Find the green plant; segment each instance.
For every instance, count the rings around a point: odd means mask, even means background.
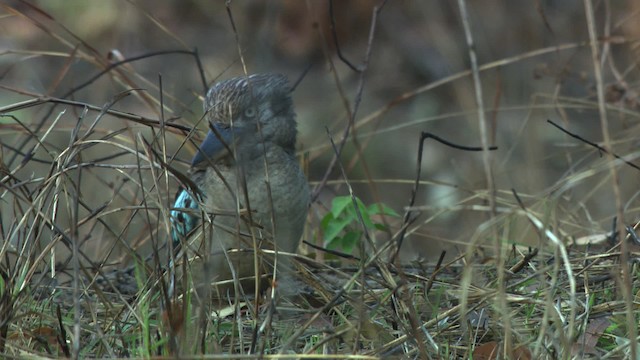
[[[383,203],[373,204],[368,207],[357,197],[351,198],[351,196],[339,196],[332,199],[331,210],[323,218],[321,222],[321,227],[323,234],[324,246],[330,249],[340,249],[345,252],[351,254],[363,235],[363,230],[354,203],[354,199],[363,221],[362,222],[367,230],[384,230],[386,225],[372,220],[372,216],[377,215],[385,215],[395,217],[401,216],[392,209]]]

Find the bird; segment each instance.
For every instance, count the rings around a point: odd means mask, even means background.
[[[190,246],[201,260],[191,273],[196,291],[223,299],[234,286],[218,287],[211,292],[211,283],[240,279],[243,286],[252,287],[257,276],[274,271],[273,265],[277,256],[278,264],[276,271],[279,284],[291,277],[291,263],[288,256],[278,254],[296,253],[303,232],[310,201],[308,182],[295,156],[297,125],[291,94],[292,90],[286,76],[273,73],[242,76],[219,82],[208,90],[204,103],[204,119],[209,123],[209,130],[192,159],[188,175],[196,189],[182,187],[178,192],[171,212],[172,240],[175,248]],[[262,253],[262,249],[277,249],[268,256]]]

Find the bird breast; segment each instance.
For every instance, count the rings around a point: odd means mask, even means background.
[[[203,193],[208,194],[205,202],[208,212],[226,214],[214,217],[214,223],[235,227],[239,224],[241,232],[247,230],[247,221],[238,221],[240,217],[227,215],[237,213],[238,207],[242,210],[250,209],[252,221],[260,226],[262,235],[277,242],[279,249],[290,252],[295,252],[303,229],[309,202],[309,191],[307,182],[294,156],[278,146],[266,146],[266,153],[262,156],[237,162],[231,166],[223,165],[216,166],[217,172],[212,167],[206,170]],[[272,221],[272,216],[275,221],[275,230]]]

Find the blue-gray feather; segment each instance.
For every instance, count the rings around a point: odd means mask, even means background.
[[[254,261],[250,252],[234,254],[235,272],[231,272],[225,250],[254,246],[247,234],[253,234],[252,226],[259,227],[260,247],[271,249],[276,248],[283,253],[292,253],[296,251],[303,231],[309,203],[309,191],[306,179],[295,157],[295,148],[297,131],[290,86],[285,76],[276,74],[258,74],[226,80],[216,84],[209,90],[204,103],[205,118],[211,129],[193,157],[189,174],[195,188],[179,190],[171,215],[173,240],[177,247],[187,238],[192,241],[191,232],[201,224],[203,212],[223,214],[227,216],[211,216],[216,225],[211,227],[207,237],[193,238],[194,241],[209,239],[209,254],[207,266],[198,274],[197,286],[205,288],[214,280],[230,279],[234,276],[247,277],[255,275]],[[289,258],[277,255],[281,279],[286,280],[291,268]],[[246,218],[240,211],[250,210]]]

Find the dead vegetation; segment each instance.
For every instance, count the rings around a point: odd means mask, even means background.
[[[129,12],[100,4],[83,12],[86,29],[71,21],[63,5],[2,1],[0,26],[14,35],[2,45],[0,85],[1,204],[0,293],[0,353],[7,358],[34,357],[201,358],[203,354],[222,354],[219,358],[290,357],[343,358],[629,358],[638,357],[639,279],[637,127],[637,4],[606,1],[532,7],[509,18],[511,5],[472,4],[462,1],[439,4],[380,2],[279,2],[277,6],[233,3],[207,6],[193,0],[189,11],[173,3],[160,10],[145,2],[125,2]],[[297,265],[302,284],[299,296],[274,314],[269,292],[219,304],[199,323],[186,281],[172,298],[168,263],[169,211],[178,185],[185,182],[186,161],[203,135],[201,96],[208,85],[249,63],[248,72],[284,71],[263,58],[279,57],[291,80],[309,70],[296,89],[302,144],[299,153],[315,195]],[[367,204],[387,204],[402,216],[368,214],[379,226],[367,227],[361,213],[349,225],[361,232],[353,252],[323,249],[324,219],[334,198],[353,194]],[[101,42],[109,28],[93,13],[99,10],[115,25],[142,18],[155,25],[148,33],[136,28],[145,46],[127,56]],[[425,130],[453,144],[488,150],[471,152],[418,136]],[[181,15],[190,17],[204,36],[185,40],[194,28],[179,28]],[[192,42],[202,42],[207,50],[194,50]],[[504,27],[491,25],[498,18]]]

